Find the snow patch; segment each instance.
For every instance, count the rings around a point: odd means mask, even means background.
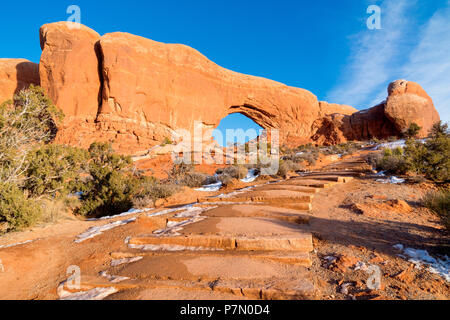
[[[383,143],[378,145],[372,149],[373,151],[378,150],[385,149],[389,149],[402,148],[406,147],[406,140],[402,139],[401,140],[393,141],[394,142]]]
[[[405,148],[406,146],[406,140],[402,139],[396,141],[385,143],[380,144],[373,148],[372,147],[372,151],[374,151],[384,149],[388,149]],[[422,140],[417,140],[418,142],[425,143],[426,141],[426,139],[420,139]]]
[[[248,170],[248,172],[245,178],[244,178],[239,181],[246,183],[250,183],[255,181],[260,175],[260,171],[257,169],[253,169],[255,168]]]
[[[104,232],[123,225],[136,221],[136,218],[129,218],[131,219],[117,221],[109,223],[105,225],[92,227],[90,228],[85,232],[77,236],[76,240],[73,242],[77,243],[80,243],[87,240],[95,237],[102,234]]]
[[[22,242],[6,245],[0,245],[0,249],[8,248],[17,246],[22,245],[23,245],[34,242],[35,241],[36,241],[36,239],[34,240],[29,240]]]
[[[99,273],[100,276],[105,278],[112,283],[118,283],[123,281],[131,279],[129,277],[115,276],[110,275],[105,271],[103,271]]]
[[[221,181],[219,181],[213,184],[205,185],[203,187],[195,189],[196,191],[209,192],[214,192],[218,191],[222,188],[222,184],[223,185]]]
[[[407,260],[414,264],[416,268],[420,269],[424,266],[428,267],[428,271],[434,274],[437,274],[443,277],[448,282],[450,282],[450,259],[447,255],[442,259],[432,257],[426,250],[415,249],[411,248],[404,248],[403,244],[398,244],[394,246],[394,248],[403,252],[403,254],[409,259]]]
[[[111,261],[111,267],[115,267],[123,264],[127,264],[139,261],[140,260],[144,258],[142,256],[138,256],[136,257],[128,258],[116,259]]]
[[[180,235],[179,231],[180,231],[187,225],[201,221],[207,218],[199,215],[204,212],[216,208],[216,207],[205,208],[193,207],[189,208],[186,210],[175,215],[176,218],[191,218],[181,221],[171,221],[166,224],[166,228],[152,232],[158,236],[173,236]]]
[[[406,180],[401,178],[395,177],[397,176],[393,176],[386,179],[377,179],[376,182],[387,184],[389,183],[392,184],[400,184],[405,182]]]
[[[190,204],[174,208],[165,209],[157,212],[146,215],[149,217],[153,217],[162,215],[171,213],[188,209],[193,207],[195,203],[194,204]]]
[[[100,217],[102,218],[95,218],[87,219],[87,221],[94,221],[111,220],[109,219],[124,217],[133,214],[141,213],[146,212],[153,210],[152,208],[140,209],[133,209],[133,208],[128,211],[120,214],[119,215]]]
[[[61,300],[102,300],[108,296],[119,291],[113,287],[100,287],[94,288],[90,290],[77,292],[73,293],[63,289],[64,283],[58,287],[58,294]]]
[[[189,246],[178,245],[160,244],[156,245],[150,244],[144,245],[128,244],[129,249],[136,249],[144,251],[167,251],[171,252],[182,251],[222,251],[225,249],[217,248],[195,247]]]

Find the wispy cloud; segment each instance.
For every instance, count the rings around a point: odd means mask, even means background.
[[[328,101],[339,103],[348,104],[360,108],[369,107],[368,102],[376,98],[380,102],[386,95],[379,97],[374,97],[374,93],[378,94],[381,87],[386,86],[386,82],[391,81],[392,69],[391,70],[392,62],[397,60],[400,50],[402,39],[411,22],[407,17],[410,7],[414,5],[414,1],[402,0],[397,1],[385,1],[381,4],[382,20],[382,30],[372,30],[366,29],[355,36],[355,40],[352,46],[352,54],[346,67],[344,75],[339,83],[327,96]]]
[[[422,29],[419,35],[420,41],[416,48],[412,51],[409,61],[403,66],[403,72],[405,75],[405,79],[418,82],[432,98],[437,109],[444,121],[450,121],[450,1],[448,1],[447,6],[437,11],[428,21]]]
[[[327,99],[332,102],[352,105],[360,109],[370,107],[382,101],[387,95],[386,88],[388,83],[400,77],[412,81],[418,82],[433,99],[435,105],[444,121],[450,121],[450,0],[421,25],[410,16],[411,12],[418,10],[413,1],[391,1],[385,0],[382,4],[382,14],[383,30],[367,30],[356,35],[349,63],[346,67],[342,81],[329,92]],[[415,42],[409,43],[404,40],[411,37],[411,32],[414,32],[413,37]]]

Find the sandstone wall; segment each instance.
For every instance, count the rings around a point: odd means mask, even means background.
[[[71,24],[61,22],[45,25],[40,29],[42,53],[40,68],[41,83],[55,103],[64,111],[67,117],[57,136],[57,142],[87,147],[93,141],[113,141],[116,149],[124,153],[133,153],[161,143],[166,137],[174,139],[174,131],[178,129],[194,130],[194,122],[198,122],[205,128],[214,129],[229,113],[241,113],[249,117],[263,127],[279,129],[282,143],[294,146],[313,141],[320,144],[340,143],[345,141],[387,137],[398,134],[414,121],[423,127],[423,135],[439,118],[431,100],[419,85],[405,81],[397,81],[389,87],[387,102],[368,110],[358,112],[353,107],[321,102],[311,92],[266,79],[237,73],[220,67],[192,48],[177,44],[164,44],[130,34],[118,32],[101,36],[87,27],[71,28]]]
[[[15,94],[19,91],[27,87],[31,84],[39,85],[39,65],[24,59],[0,59],[0,104],[8,100],[12,100]]]

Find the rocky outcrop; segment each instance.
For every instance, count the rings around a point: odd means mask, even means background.
[[[294,139],[300,142],[308,140],[312,122],[319,116],[318,99],[306,90],[294,88],[266,79],[236,73],[220,67],[192,48],[183,45],[162,43],[125,33],[111,33],[100,38],[100,48],[102,57],[103,97],[98,119],[103,131],[119,132],[125,135],[138,137],[138,142],[148,144],[162,141],[166,137],[170,137],[173,131],[180,128],[193,131],[195,120],[207,128],[215,128],[225,116],[231,113],[241,113],[249,117],[263,127],[279,129],[283,140]]]
[[[21,90],[29,86],[30,84],[39,85],[39,65],[24,59],[0,59],[0,104],[8,100],[12,100],[15,94]]]
[[[421,133],[422,136],[426,136],[433,124],[440,120],[439,114],[435,108],[432,100],[422,87],[418,84],[414,82],[403,80],[398,80],[393,82],[389,85],[388,92],[389,95],[386,102],[385,111],[386,117],[393,123],[397,130],[401,132],[407,129],[412,122],[416,123],[422,128]]]
[[[315,95],[306,90],[287,86],[271,80],[237,73],[220,67],[192,48],[177,44],[166,44],[125,33],[111,33],[101,37],[94,31],[84,26],[73,28],[73,24],[62,22],[42,26],[41,31],[41,45],[43,50],[40,68],[41,83],[55,103],[66,113],[66,121],[57,134],[57,142],[73,144],[85,147],[94,141],[113,141],[116,149],[124,153],[133,153],[160,144],[166,137],[176,141],[176,129],[183,129],[193,132],[196,125],[208,129],[216,128],[223,118],[232,113],[242,113],[266,129],[279,129],[281,143],[295,146],[313,141],[321,144],[338,143],[343,141],[386,137],[397,134],[413,121],[424,127],[424,133],[436,119],[436,112],[431,101],[423,90],[415,85],[399,84],[390,86],[387,102],[368,110],[358,112],[353,107],[318,101]],[[415,102],[414,109],[416,114],[408,111]]]
[[[338,114],[347,115],[351,115],[354,113],[358,112],[358,110],[352,106],[329,103],[324,101],[320,101],[319,103],[319,107],[322,114],[327,115]]]
[[[394,136],[401,136],[404,131],[409,128],[411,123],[417,123],[421,128],[420,137],[426,137],[433,124],[439,121],[440,117],[435,108],[431,99],[421,87],[416,83],[403,80],[398,80],[391,83],[388,88],[388,96],[386,100],[377,106],[348,115],[340,114],[329,114],[322,118],[315,121],[313,125],[314,134],[310,138],[318,144],[334,144],[357,140],[369,140],[375,138],[382,139]]]
[[[42,53],[39,68],[41,84],[55,104],[65,112],[65,123],[74,123],[74,121],[93,122],[97,115],[101,92],[101,83],[96,45],[100,37],[98,33],[82,25],[64,22],[43,25],[40,29],[40,38]]]

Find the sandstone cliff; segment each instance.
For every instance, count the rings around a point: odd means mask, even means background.
[[[65,22],[44,25],[40,31],[42,54],[39,70],[41,84],[53,100],[66,114],[65,123],[59,128],[57,142],[87,147],[93,141],[113,141],[116,149],[124,153],[131,153],[144,150],[161,143],[165,138],[174,138],[174,131],[178,129],[193,131],[195,122],[208,129],[216,128],[223,118],[232,113],[242,113],[266,129],[279,129],[281,142],[293,146],[310,142],[321,144],[341,143],[345,141],[387,137],[400,134],[413,121],[423,127],[421,134],[425,135],[433,123],[440,120],[431,99],[418,84],[402,80],[390,84],[386,102],[367,110],[359,111],[349,106],[320,102],[311,92],[262,78],[237,73],[220,67],[192,48],[177,44],[166,44],[125,33],[112,33],[102,36],[81,24],[77,29]],[[12,82],[2,95],[9,97],[16,88],[28,83],[39,81],[39,77],[26,79],[17,75],[16,83]],[[0,75],[0,82],[16,76],[4,76]],[[12,68],[0,65],[0,72]],[[36,67],[28,65],[31,70]]]
[[[15,94],[19,91],[27,87],[31,84],[39,85],[39,65],[24,59],[0,59],[0,104],[8,100],[12,100]]]

